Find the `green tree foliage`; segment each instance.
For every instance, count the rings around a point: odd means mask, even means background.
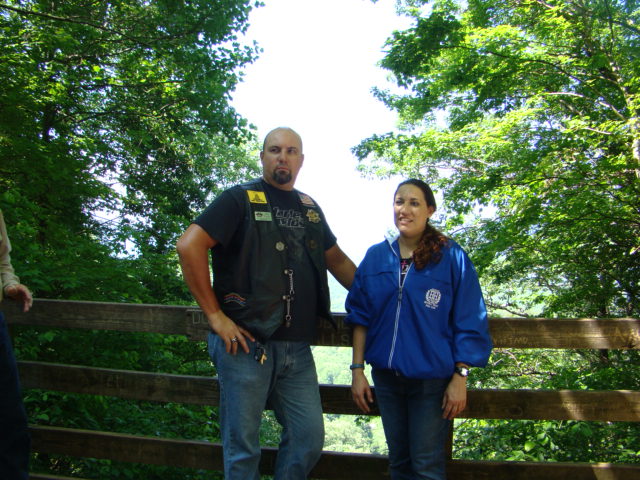
[[[17,354],[21,360],[35,360],[53,363],[89,365],[106,368],[207,376],[212,375],[213,370],[203,345],[188,340],[183,336],[124,332],[39,330],[34,328],[22,327],[17,329]],[[25,393],[25,403],[31,423],[139,435],[150,437],[178,438],[208,441],[219,441],[218,409],[210,406],[177,404],[127,400],[112,397],[32,390]],[[223,477],[214,473],[181,468],[171,468],[87,458],[74,458],[56,455],[34,454],[31,463],[31,471],[100,479],[153,478],[206,480]]]
[[[464,419],[456,421],[454,439],[454,456],[458,458],[503,461],[545,461],[638,463],[640,448],[640,426],[635,422],[597,422],[577,421]],[[469,388],[533,389],[538,390],[638,390],[640,386],[640,365],[637,352],[628,350],[610,351],[605,359],[588,350],[494,349],[489,367],[482,369],[473,369],[468,384]]]
[[[258,2],[247,0],[113,0],[40,0],[0,1],[0,200],[13,246],[12,261],[23,282],[39,297],[171,304],[193,302],[180,276],[174,248],[176,237],[221,188],[257,173],[257,145],[251,127],[230,107],[230,95],[241,78],[241,67],[257,58],[257,45],[243,46],[238,35],[245,31],[249,12]],[[130,370],[207,375],[214,373],[203,345],[175,336],[105,332],[74,332],[23,327],[14,329],[16,356],[21,360],[34,360]],[[130,402],[114,398],[30,390],[25,392],[25,403],[32,423],[158,436],[214,440],[218,437],[217,409],[210,407]],[[32,460],[32,470],[94,478],[218,478],[216,474],[90,459],[76,459],[38,454]]]
[[[640,276],[640,138],[639,107],[640,49],[639,36],[640,2],[619,0],[465,0],[399,0],[399,11],[414,18],[413,28],[393,33],[382,66],[392,72],[400,89],[374,93],[400,116],[400,133],[373,135],[354,149],[365,171],[425,177],[444,195],[444,229],[467,247],[480,273],[486,295],[494,314],[561,316],[640,316],[638,280]],[[638,462],[638,425],[624,423],[468,420],[457,422],[454,449],[456,457],[496,460],[517,460]],[[472,388],[637,389],[640,377],[637,351],[549,351],[495,350],[488,369],[475,369],[469,383]]]
[[[639,37],[640,3],[633,0],[507,0],[429,1],[399,1],[403,12],[414,17],[415,25],[390,37],[382,65],[393,73],[402,92],[376,91],[377,96],[400,114],[402,133],[374,135],[353,149],[373,172],[424,176],[444,193],[447,232],[460,229],[458,238],[469,248],[484,281],[502,294],[492,298],[494,304],[522,314],[533,305],[542,305],[544,315],[595,316],[640,315],[640,237],[640,46]]]
[[[0,158],[0,205],[5,212],[14,246],[14,263],[22,278],[40,297],[124,301],[184,302],[188,297],[176,273],[176,259],[172,249],[177,235],[219,188],[255,172],[253,135],[246,123],[229,105],[230,93],[240,79],[239,69],[256,58],[257,46],[242,46],[237,36],[244,31],[252,2],[246,0],[204,1],[159,0],[71,1],[31,0],[0,3]]]

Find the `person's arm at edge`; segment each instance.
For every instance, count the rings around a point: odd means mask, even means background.
[[[373,395],[367,378],[364,373],[364,367],[360,368],[352,368],[352,397],[357,406],[365,413],[370,413],[370,406],[373,402]],[[364,365],[364,355],[365,343],[367,332],[367,327],[360,325],[354,325],[353,332],[352,364],[356,365],[360,364]]]
[[[349,289],[353,281],[356,269],[355,265],[345,253],[340,248],[336,242],[332,247],[325,251],[325,262],[328,269],[340,284],[347,289]]]
[[[16,276],[10,260],[11,245],[7,233],[2,210],[0,213],[0,286],[3,290],[2,292],[5,296],[22,304],[23,312],[28,312],[33,303],[33,298],[31,292],[25,285],[21,284],[19,278]],[[3,297],[0,294],[0,299]]]
[[[4,295],[22,304],[24,313],[28,312],[31,307],[33,303],[33,298],[29,288],[22,284],[14,284],[4,287]]]
[[[203,228],[196,224],[191,224],[177,242],[176,246],[184,279],[196,301],[204,313],[211,328],[225,343],[226,351],[233,354],[237,353],[237,345],[240,344],[245,352],[250,353],[245,337],[248,337],[251,341],[255,341],[250,333],[236,324],[227,316],[223,312],[211,285],[208,253],[217,243]],[[238,342],[230,342],[233,337],[237,338]]]

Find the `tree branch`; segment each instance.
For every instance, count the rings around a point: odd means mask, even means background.
[[[62,17],[50,14],[23,9],[4,4],[0,4],[0,8],[2,8],[13,11],[21,15],[30,16],[35,16],[44,18],[55,21],[78,24],[92,27],[106,32],[115,34],[139,44],[143,45],[147,47],[151,47],[151,45],[139,39],[130,36],[123,32],[108,28],[98,24],[84,20],[82,20],[66,17]]]
[[[524,312],[515,309],[513,305],[509,304],[499,304],[494,302],[489,298],[485,300],[488,306],[494,309],[498,309],[506,311],[517,316],[529,319],[530,315]]]

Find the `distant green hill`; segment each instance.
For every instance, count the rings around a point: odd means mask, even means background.
[[[331,297],[331,312],[345,312],[345,308],[344,305],[348,291],[330,274],[328,274],[329,280],[329,285]]]

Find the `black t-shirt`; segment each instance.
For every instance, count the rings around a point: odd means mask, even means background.
[[[408,257],[410,258],[402,258],[400,263],[401,267],[401,280],[404,281],[404,279],[411,265],[413,260],[412,257]]]
[[[314,342],[317,331],[317,306],[318,278],[309,255],[304,247],[305,223],[298,192],[280,190],[262,181],[262,185],[271,205],[273,218],[277,223],[287,245],[289,268],[293,270],[294,292],[294,300],[291,304],[292,321],[289,327],[281,326],[270,339],[276,340],[305,341]],[[241,245],[244,233],[243,220],[245,209],[243,202],[246,194],[242,188],[237,186],[221,193],[194,222],[204,229],[218,243],[212,250],[212,255],[234,255],[233,248]],[[324,235],[323,243],[325,251],[335,245],[336,239],[329,227],[322,212],[319,208]],[[233,195],[235,189],[242,190],[242,195]]]

